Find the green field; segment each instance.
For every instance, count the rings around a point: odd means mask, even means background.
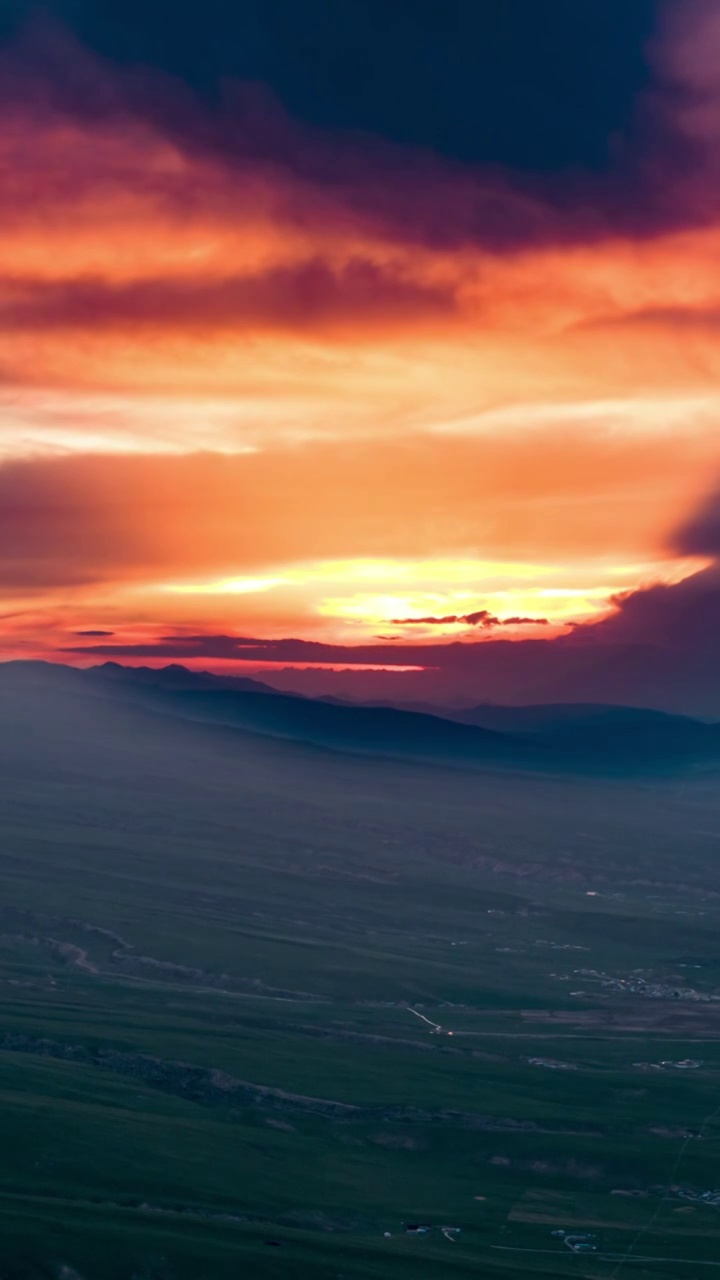
[[[718,1207],[693,1197],[720,1186],[720,790],[713,774],[634,784],[448,770],[348,757],[153,715],[118,703],[12,687],[0,694],[0,1276],[5,1280],[213,1280],[228,1277],[402,1278],[505,1277],[698,1277],[720,1271]],[[573,1252],[555,1232],[592,1233],[593,1252]],[[404,1230],[412,1222],[432,1229],[415,1237]],[[702,1065],[682,1068],[651,1064],[688,1060]]]

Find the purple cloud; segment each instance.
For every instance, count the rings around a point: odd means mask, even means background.
[[[37,330],[80,327],[129,326],[135,331],[144,325],[191,329],[294,329],[346,323],[357,325],[398,321],[411,322],[439,316],[450,317],[457,309],[452,288],[413,283],[370,261],[356,259],[335,270],[318,260],[215,282],[210,281],[153,279],[116,286],[99,279],[85,279],[59,283],[14,280],[5,292],[8,302],[0,302],[0,329]]]
[[[240,184],[251,175],[279,185],[286,217],[295,223],[353,220],[364,227],[411,242],[454,248],[473,243],[500,253],[533,244],[587,242],[617,234],[644,236],[713,219],[720,208],[720,169],[716,160],[720,123],[719,28],[714,0],[686,0],[661,7],[658,34],[649,52],[651,81],[624,136],[615,139],[613,167],[606,173],[574,172],[562,178],[524,175],[447,160],[427,149],[404,147],[366,135],[321,132],[291,118],[268,89],[255,83],[225,83],[220,104],[212,110],[198,101],[185,84],[161,72],[115,66],[84,50],[72,36],[47,21],[35,21],[0,59],[0,104],[7,110],[23,104],[36,119],[64,117],[120,130],[135,122],[150,127],[185,157],[207,159],[224,167]],[[170,169],[154,175],[157,198],[192,205],[197,193],[182,190]],[[206,191],[202,198],[228,200],[228,193]]]

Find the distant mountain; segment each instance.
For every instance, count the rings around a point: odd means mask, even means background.
[[[396,708],[330,702],[277,693],[257,681],[234,681],[228,689],[223,678],[174,666],[157,671],[111,664],[83,671],[51,664],[14,662],[0,665],[0,684],[45,701],[48,725],[77,705],[102,720],[103,707],[140,711],[188,723],[197,723],[331,751],[448,765],[540,772],[628,774],[720,765],[720,726],[678,716],[626,707],[581,704],[520,707],[481,706],[441,716]]]
[[[484,704],[460,711],[412,710],[390,705],[357,705],[333,699],[316,700],[277,692],[257,681],[230,681],[174,667],[155,672],[140,668],[114,668],[109,679],[120,680],[130,695],[169,714],[233,726],[250,732],[301,741],[328,749],[467,764],[480,763],[527,769],[566,769],[641,770],[720,760],[720,727],[687,717],[634,707],[561,703],[515,707]],[[100,682],[106,679],[107,666],[87,672]]]
[[[496,729],[502,732],[567,734],[628,732],[641,728],[650,728],[661,732],[672,727],[675,731],[692,726],[714,727],[707,722],[694,718],[641,707],[595,703],[555,703],[512,706],[484,703],[462,709],[451,709],[441,712],[443,716],[458,722]]]
[[[253,733],[298,741],[326,749],[457,763],[485,762],[512,767],[541,767],[544,749],[525,743],[520,735],[507,735],[489,729],[393,708],[350,706],[279,693],[258,682],[248,681],[249,688],[227,687],[221,682],[206,687],[199,673],[165,668],[155,680],[148,669],[118,668],[113,663],[113,669],[95,668],[83,674],[96,687],[115,693],[119,686],[125,697],[148,708],[185,719],[215,723]]]
[[[656,755],[661,750],[679,751],[712,750],[720,732],[718,724],[641,707],[618,707],[603,703],[561,703],[531,704],[526,707],[508,707],[495,703],[479,703],[473,707],[440,707],[427,703],[392,703],[386,700],[381,703],[363,703],[364,707],[390,707],[444,719],[459,724],[472,724],[476,727],[520,736],[527,740],[552,742],[555,746],[572,745],[584,748],[615,750],[626,755],[630,749],[644,748]],[[324,698],[335,705],[360,705],[355,703],[343,704],[342,699]]]
[[[261,681],[248,677],[221,676],[208,672],[191,670],[179,664],[170,664],[160,668],[124,666],[114,661],[110,661],[87,669],[88,675],[108,679],[114,679],[126,682],[130,680],[153,687],[178,690],[198,690],[205,689],[234,691],[238,692],[277,693],[275,688]],[[303,695],[293,693],[286,696],[299,697]]]
[[[554,704],[512,707],[483,704],[461,711],[448,711],[448,718],[456,722],[487,728],[509,734],[519,734],[528,739],[552,743],[559,748],[569,748],[594,756],[614,754],[620,759],[693,758],[713,757],[720,739],[720,726],[688,717],[642,708],[597,704],[552,703]]]
[[[555,703],[507,706],[490,703],[480,703],[471,707],[448,711],[448,718],[513,732],[573,731],[596,726],[606,728],[626,728],[642,724],[656,727],[664,725],[694,725],[705,723],[691,717],[675,715],[657,710],[600,703],[581,703],[553,702]]]

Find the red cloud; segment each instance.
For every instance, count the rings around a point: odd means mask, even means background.
[[[192,279],[150,279],[124,284],[108,283],[99,278],[47,283],[34,280],[7,280],[0,306],[0,329],[23,330],[66,328],[130,327],[134,330],[147,326],[196,331],[219,329],[243,330],[286,329],[304,330],[331,327],[395,324],[401,320],[406,328],[433,318],[451,316],[457,307],[453,289],[406,280],[392,270],[358,258],[334,269],[318,260],[217,281]]]

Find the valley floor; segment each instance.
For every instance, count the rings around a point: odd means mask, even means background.
[[[232,1276],[329,1280],[475,1277],[676,1277],[693,1280],[716,1269],[720,1195],[720,952],[720,797],[712,777],[653,785],[484,774],[354,759],[128,710],[105,719],[73,704],[47,729],[32,721],[26,702],[5,701],[0,762],[0,1272],[6,1280],[216,1280]]]

